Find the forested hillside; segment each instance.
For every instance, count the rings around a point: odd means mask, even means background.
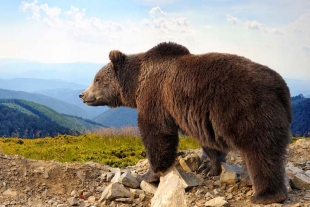
[[[54,136],[60,134],[69,134],[76,135],[95,128],[103,126],[102,125],[92,121],[72,116],[68,116],[63,114],[60,114],[53,110],[45,106],[36,103],[23,100],[13,99],[0,99],[0,136],[13,137],[17,137],[32,138],[39,137]]]
[[[292,97],[293,115],[293,120],[291,128],[293,137],[294,136],[303,136],[310,137],[310,98],[306,98],[302,95],[297,95],[299,96]]]
[[[83,109],[73,103],[68,103],[52,97],[40,94],[21,91],[8,90],[0,88],[0,99],[21,99],[29,101],[33,101],[33,102],[44,105],[60,113],[69,115],[76,116],[88,119],[91,119],[95,117],[100,113],[97,112],[92,110],[92,107],[84,108]],[[76,98],[78,99],[78,93],[76,93]],[[81,104],[84,104],[80,100]],[[86,110],[89,108],[91,110]]]

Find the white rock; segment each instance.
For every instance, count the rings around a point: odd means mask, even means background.
[[[154,196],[151,200],[151,203],[152,207],[187,207],[187,200],[184,188],[183,187],[182,181],[176,170],[173,170],[163,177],[160,178],[160,183],[156,192]]]
[[[176,174],[181,178],[181,182],[184,188],[185,189],[189,189],[189,188],[197,186],[202,184],[203,183],[203,179],[199,177],[196,176],[195,173],[191,172],[185,172],[182,168],[178,167],[175,168],[174,167],[172,171]]]
[[[115,174],[111,181],[111,183],[115,183],[120,181],[119,180],[121,176],[121,170],[119,168],[115,168],[118,170],[115,170]]]
[[[131,193],[121,184],[116,182],[117,183],[112,183],[108,186],[105,189],[102,193],[101,198],[100,197],[99,202],[102,202],[104,200],[112,200],[118,198],[122,198],[126,197],[127,198],[131,197]]]
[[[205,206],[210,207],[224,207],[229,206],[229,204],[225,199],[224,197],[217,197],[215,198],[210,200],[205,203]]]
[[[155,184],[151,183],[149,183],[143,180],[140,184],[140,188],[144,191],[152,194],[155,194],[156,190],[157,190],[157,186]]]

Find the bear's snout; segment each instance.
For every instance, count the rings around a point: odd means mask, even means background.
[[[84,93],[80,93],[79,96],[79,98],[83,99],[84,97]]]

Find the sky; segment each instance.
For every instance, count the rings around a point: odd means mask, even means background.
[[[0,59],[7,58],[14,58],[47,63],[90,62],[107,64],[109,51],[117,49],[127,54],[144,52],[161,42],[171,41],[184,45],[194,54],[213,52],[220,52],[237,54],[245,57],[274,69],[286,78],[310,80],[310,0],[169,0],[40,0],[0,0]]]

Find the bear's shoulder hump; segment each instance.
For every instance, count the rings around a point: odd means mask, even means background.
[[[174,56],[190,54],[189,50],[185,47],[176,43],[170,42],[163,42],[154,47],[148,51],[147,52],[148,55],[165,56]]]

